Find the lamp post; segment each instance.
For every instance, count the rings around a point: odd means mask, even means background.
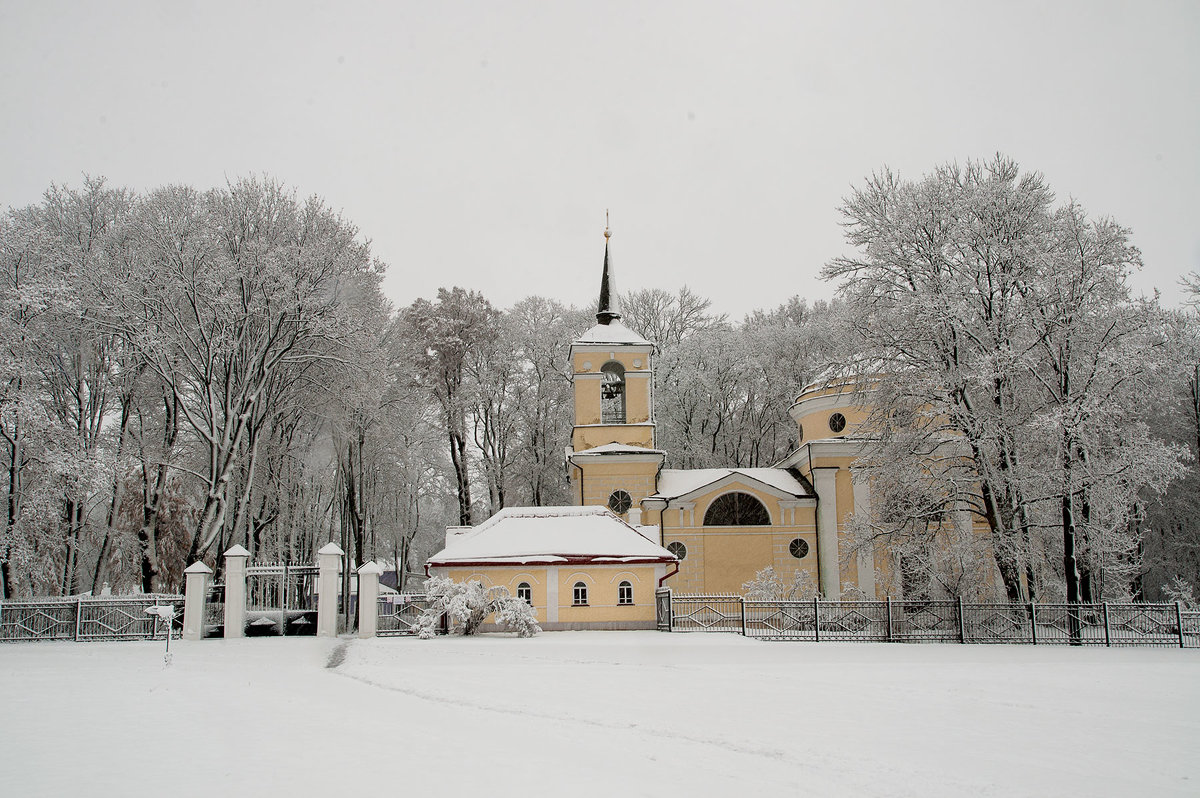
[[[171,662],[169,647],[172,623],[176,615],[176,609],[174,605],[166,604],[168,605],[154,605],[145,608],[145,613],[152,616],[165,622],[166,626],[166,649],[164,657],[164,666],[169,666]]]

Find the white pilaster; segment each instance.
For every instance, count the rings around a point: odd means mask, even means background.
[[[555,566],[546,567],[546,592],[547,598],[546,617],[546,621],[552,623],[558,621],[559,599],[559,569]]]
[[[369,562],[358,568],[358,598],[359,638],[366,638],[375,637],[377,629],[379,583],[379,578],[383,571],[375,562]]]
[[[859,548],[857,560],[858,586],[868,599],[874,600],[876,596],[874,547],[872,543]],[[856,518],[866,518],[870,513],[870,486],[868,477],[862,472],[852,471],[853,503],[853,512]]]
[[[812,472],[814,477],[814,486],[818,495],[817,531],[817,543],[819,562],[819,588],[826,600],[838,600],[840,596],[840,572],[837,518],[836,478],[839,468],[814,468]]]
[[[224,553],[225,563],[224,638],[243,638],[246,616],[246,571],[249,552],[240,545],[235,545]]]
[[[189,640],[197,640],[202,639],[204,631],[205,607],[212,570],[202,562],[195,562],[185,570],[185,601],[183,638]]]
[[[337,637],[338,579],[343,551],[337,544],[330,542],[318,551],[318,611],[317,636],[322,637]]]

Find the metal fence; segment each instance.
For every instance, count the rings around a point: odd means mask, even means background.
[[[21,601],[0,601],[0,642],[39,640],[101,640],[154,639],[165,635],[168,627],[158,616],[147,614],[146,609],[151,606],[170,604],[176,607],[176,619],[171,625],[173,634],[178,636],[181,630],[184,598],[180,595],[143,594],[135,596],[113,597],[86,597]]]
[[[737,595],[673,595],[668,589],[656,593],[658,629],[665,631],[710,631],[735,632],[759,639],[823,641],[1004,643],[1122,646],[1150,645],[1200,648],[1200,612],[1185,612],[1179,604],[1112,603],[1086,604],[996,604],[955,601],[771,601],[749,600]]]
[[[389,594],[378,597],[377,636],[414,635],[418,633],[417,622],[430,605],[424,594]]]

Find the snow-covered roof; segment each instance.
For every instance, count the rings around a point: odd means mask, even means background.
[[[658,483],[658,491],[652,498],[674,498],[686,495],[731,476],[736,475],[761,483],[775,489],[794,496],[803,497],[811,495],[802,482],[786,469],[776,468],[739,468],[735,469],[720,468],[716,469],[665,469],[660,472]]]
[[[596,324],[572,343],[577,344],[606,344],[610,343],[652,346],[654,345],[643,338],[637,333],[626,326],[618,319],[615,319],[608,324]]]
[[[633,454],[659,454],[666,455],[665,451],[661,450],[630,445],[613,442],[599,446],[574,452],[571,454],[578,455]]]
[[[472,530],[453,537],[446,547],[429,559],[430,566],[450,566],[458,564],[540,564],[600,562],[671,562],[676,559],[669,551],[649,540],[605,507],[517,507],[504,509]]]

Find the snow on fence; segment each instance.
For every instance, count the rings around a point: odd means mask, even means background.
[[[1200,648],[1200,612],[1185,612],[1179,604],[1115,603],[1075,604],[1012,604],[947,601],[759,601],[735,595],[673,595],[668,588],[657,592],[658,628],[665,631],[702,631],[733,632],[759,639],[824,641],[1006,643],[1129,646],[1155,645]]]
[[[167,626],[158,615],[146,614],[147,607],[170,604],[176,607],[177,621],[171,624],[172,631],[177,637],[182,625],[183,595],[141,594],[134,596],[73,597],[68,598],[10,601],[0,601],[0,642],[39,640],[99,640],[154,639],[166,634]]]

